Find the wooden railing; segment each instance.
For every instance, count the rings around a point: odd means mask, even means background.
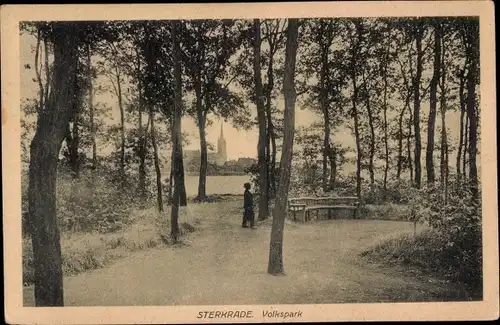
[[[331,219],[331,210],[339,210],[343,209],[348,210],[353,210],[356,216],[359,208],[359,201],[358,197],[302,197],[298,198],[290,198],[288,201],[288,211],[293,214],[294,222],[297,218],[297,214],[302,221],[310,220],[310,211],[316,211],[316,215],[318,216],[319,210],[328,210],[328,218]]]
[[[357,197],[301,197],[299,198],[292,198],[288,200],[289,204],[305,204],[306,206],[319,205],[338,205],[347,204],[345,205],[357,204],[359,200]]]

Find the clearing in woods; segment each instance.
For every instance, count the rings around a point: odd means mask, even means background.
[[[385,267],[368,263],[358,255],[361,251],[389,237],[412,232],[412,223],[389,221],[365,220],[338,220],[314,221],[307,224],[286,224],[284,239],[284,261],[286,276],[272,276],[266,273],[267,267],[271,222],[267,221],[254,230],[241,228],[242,204],[241,197],[233,200],[190,206],[192,214],[201,221],[196,232],[184,239],[184,244],[177,247],[161,247],[133,253],[107,267],[64,279],[65,306],[187,305],[288,304],[350,303],[457,300],[462,298],[461,290],[452,284],[427,276],[418,275],[409,269],[397,267]],[[34,302],[32,286],[24,288],[24,306],[32,306]]]

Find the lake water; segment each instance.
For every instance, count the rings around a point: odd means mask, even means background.
[[[216,194],[243,194],[244,190],[243,188],[243,184],[250,181],[250,176],[244,175],[240,175],[236,176],[207,176],[206,191],[207,195]],[[199,176],[189,176],[185,176],[186,193],[188,197],[192,197],[197,195],[198,190]]]

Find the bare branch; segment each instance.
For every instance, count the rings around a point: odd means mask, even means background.
[[[51,78],[51,69],[50,69],[48,56],[49,56],[48,46],[48,42],[46,36],[44,39],[45,65],[46,81],[45,88],[45,92],[44,96],[46,101],[48,98],[49,91]]]
[[[108,74],[109,79],[112,85],[114,90],[114,94],[117,96],[119,95],[117,87],[114,82],[113,77],[115,77],[111,74]]]
[[[405,85],[407,92],[410,93],[411,91],[411,86],[406,77],[406,72],[404,70],[403,64],[400,59],[398,55],[397,57],[397,60],[399,64],[401,72],[402,78],[403,76],[403,81]]]
[[[433,44],[433,40],[430,36],[425,46],[424,47],[423,51],[424,53],[428,51],[427,50],[431,47],[432,42]],[[430,33],[433,34],[436,32],[434,31],[432,32]]]
[[[408,49],[408,55],[409,69],[411,80],[414,80],[415,76],[414,77],[414,72],[412,63],[413,51],[413,44],[410,43],[410,45]]]
[[[232,78],[223,86],[223,89],[227,89],[228,87],[237,76],[235,73]]]
[[[42,31],[38,30],[37,35],[37,41],[35,55],[35,68],[36,76],[39,87],[39,100],[38,113],[40,114],[44,107],[44,89],[43,84],[41,78],[41,67],[39,67],[39,58],[40,50],[41,36],[41,32]]]

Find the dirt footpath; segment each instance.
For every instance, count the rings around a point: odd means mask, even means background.
[[[187,238],[184,245],[177,247],[151,249],[134,253],[108,267],[64,279],[65,306],[183,305],[254,304],[300,304],[409,301],[437,301],[461,295],[456,288],[445,283],[426,278],[416,278],[400,268],[385,268],[369,264],[358,256],[359,252],[383,239],[412,231],[412,224],[403,222],[364,220],[336,220],[312,222],[307,224],[285,224],[284,261],[286,276],[272,276],[266,273],[267,268],[270,232],[270,222],[263,223],[255,230],[241,228],[240,201],[229,202],[223,213],[215,204],[207,204],[196,217],[201,220],[197,231]],[[24,292],[25,306],[33,305],[33,287],[27,287]]]

